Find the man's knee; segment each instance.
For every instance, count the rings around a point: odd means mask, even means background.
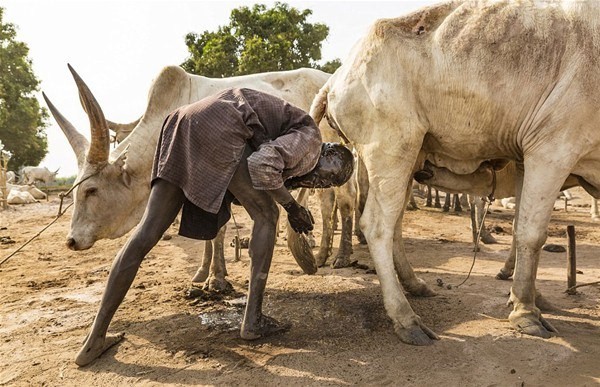
[[[269,227],[276,228],[277,223],[279,216],[280,211],[278,205],[273,201],[268,202],[270,203],[265,203],[254,211],[254,214],[250,214],[253,219],[256,225],[260,225],[265,227]]]

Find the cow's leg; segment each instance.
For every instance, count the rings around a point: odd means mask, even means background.
[[[505,261],[503,266],[498,273],[495,278],[501,280],[509,280],[512,276],[514,272],[517,251],[516,248],[516,237],[515,239],[516,231],[516,222],[517,224],[516,217],[513,221],[513,237],[511,243],[511,247],[509,255]]]
[[[369,151],[364,159],[369,173],[369,192],[364,212],[360,221],[361,227],[366,236],[371,254],[382,289],[384,303],[387,313],[393,321],[395,331],[403,342],[415,345],[424,345],[431,344],[433,339],[437,339],[436,335],[422,323],[420,318],[412,309],[402,290],[394,265],[394,239],[398,222],[401,221],[406,199],[405,195],[411,181],[413,164],[417,158],[416,154],[404,154],[402,158],[378,149]],[[406,262],[404,251],[398,251],[403,255],[396,258]],[[419,149],[421,144],[415,144],[414,149]],[[400,240],[402,235],[396,235]]]
[[[439,192],[436,188],[435,190],[435,199],[434,208],[439,208],[443,207],[441,205]]]
[[[334,268],[341,268],[350,266],[352,262],[350,258],[353,252],[352,247],[352,229],[354,210],[356,198],[356,191],[352,182],[349,182],[340,187],[335,188],[336,194],[336,199],[337,207],[339,211],[342,224],[339,248],[332,266]]]
[[[453,203],[454,211],[457,212],[462,212],[462,207],[460,201],[459,194],[454,194],[453,197]]]
[[[204,250],[201,264],[199,268],[193,277],[191,282],[200,283],[206,281],[209,275],[210,271],[210,267],[212,263],[213,253],[213,245],[212,241],[208,240],[204,242]]]
[[[524,177],[523,164],[517,162],[515,170],[515,216],[513,222],[513,237],[511,243],[511,249],[509,255],[505,261],[504,265],[496,276],[496,279],[507,280],[511,278],[514,272],[517,253],[517,249],[516,238],[518,226],[518,222],[520,211],[520,204],[523,187],[523,181]]]
[[[426,207],[432,207],[433,203],[432,196],[432,190],[431,186],[428,185],[427,188],[426,205]]]
[[[321,204],[321,209],[323,228],[320,247],[316,257],[316,263],[318,267],[324,266],[328,258],[332,253],[333,238],[334,234],[333,223],[335,198],[335,193],[333,188],[318,190]]]
[[[486,205],[485,201],[480,197],[476,197],[472,199],[471,208],[471,225],[473,232],[473,241],[475,245],[476,239],[480,229],[481,231],[479,236],[481,241],[485,244],[492,244],[497,243],[496,239],[490,234],[486,227],[484,223],[484,213]]]
[[[480,198],[475,197],[471,197],[470,204],[471,211],[470,212],[470,216],[472,235],[473,246],[474,251],[478,250],[477,246],[478,230],[477,213],[478,199]]]
[[[123,338],[123,334],[111,336],[106,335],[110,322],[130,287],[145,256],[156,244],[174,220],[183,203],[185,196],[180,188],[164,180],[160,179],[153,184],[144,216],[132,235],[117,255],[113,263],[99,309],[93,323],[92,328],[77,356],[75,362],[80,366],[87,365]]]
[[[446,193],[445,195],[445,199],[444,204],[442,208],[443,212],[449,212],[450,207],[451,203],[451,195],[450,193]]]
[[[247,161],[248,149],[245,156],[233,176],[228,189],[239,201],[246,210],[254,223],[249,245],[249,255],[251,259],[249,284],[246,308],[240,334],[242,338],[250,340],[259,338],[275,331],[281,330],[279,324],[273,319],[262,314],[262,306],[263,298],[276,240],[276,231],[279,209],[275,202],[267,192],[254,189],[249,175]]]
[[[402,235],[402,217],[400,217],[395,225],[394,236],[393,255],[395,268],[401,283],[404,289],[413,295],[418,296],[423,296],[427,297],[436,295],[436,293],[421,279],[416,276],[412,267],[406,258]],[[407,200],[410,195],[411,188],[410,187],[406,194]]]
[[[366,244],[367,242],[360,226],[360,219],[364,210],[367,198],[369,186],[367,170],[364,163],[360,157],[358,157],[356,165],[356,179],[357,199],[355,207],[355,217],[354,232],[360,244]]]
[[[469,195],[464,193],[462,195],[461,193],[459,199],[461,206],[465,207],[469,207],[470,205],[469,199]]]
[[[540,311],[535,304],[536,291],[535,282],[541,249],[547,237],[547,229],[555,201],[562,184],[568,176],[571,169],[567,159],[557,160],[550,159],[554,153],[552,148],[545,153],[534,154],[524,163],[525,171],[519,204],[515,237],[516,241],[517,257],[510,300],[515,307],[509,316],[509,320],[513,326],[527,334],[548,338],[555,329],[542,317]],[[547,165],[553,165],[555,169],[549,169]]]
[[[407,209],[410,210],[417,210],[419,209],[413,194],[412,191],[412,186],[410,189],[410,193],[409,195]]]
[[[212,264],[210,266],[210,274],[204,286],[205,290],[220,292],[224,292],[232,289],[232,285],[224,279],[227,274],[224,253],[225,235],[227,227],[225,224],[219,231],[215,239],[212,240],[213,250]]]
[[[597,199],[596,199],[593,197],[591,197],[591,220],[595,222],[600,221],[600,212],[599,214]]]

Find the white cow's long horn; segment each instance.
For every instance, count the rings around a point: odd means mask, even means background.
[[[108,127],[115,133],[117,142],[120,142],[128,136],[139,123],[142,117],[141,117],[136,120],[132,122],[127,124],[123,124],[117,123],[107,120]]]
[[[91,141],[87,156],[88,163],[93,164],[100,164],[108,161],[110,146],[110,142],[109,129],[103,113],[97,101],[85,83],[70,65],[68,65],[77,85],[81,103],[89,118],[91,131]]]
[[[43,91],[42,94],[51,113],[67,138],[77,158],[78,164],[81,166],[85,157],[85,152],[89,145],[89,141],[80,133],[76,129],[56,108],[47,97]]]

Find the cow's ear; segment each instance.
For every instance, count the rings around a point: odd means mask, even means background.
[[[129,188],[131,184],[131,176],[127,168],[127,165],[123,165],[121,169],[121,179],[124,185]]]
[[[129,143],[121,154],[117,157],[113,164],[115,167],[119,168],[122,182],[126,187],[129,187],[131,183],[131,177],[129,171],[128,172],[127,167],[126,160],[129,147]]]

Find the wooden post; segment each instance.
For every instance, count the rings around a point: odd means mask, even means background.
[[[564,208],[565,212],[568,212],[568,201],[566,196],[564,199]]]
[[[7,186],[7,177],[6,179],[7,166],[9,159],[8,155],[4,152],[2,143],[0,141],[0,192],[2,196],[0,199],[0,202],[2,206],[2,209],[6,210],[8,207],[7,197],[8,193]]]
[[[568,277],[567,288],[570,288],[576,285],[576,238],[574,225],[568,225],[567,228],[568,245],[567,256],[567,261],[568,265],[567,270]],[[577,290],[569,291],[569,294],[575,294]]]
[[[241,245],[239,237],[236,235],[234,238],[235,257],[235,262],[240,261],[241,257]]]

